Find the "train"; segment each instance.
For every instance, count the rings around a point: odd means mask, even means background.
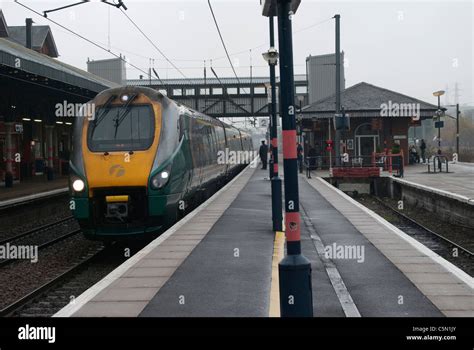
[[[251,135],[233,126],[182,105],[151,88],[126,86],[104,90],[93,99],[85,110],[92,112],[76,119],[73,128],[73,145],[71,153],[69,183],[72,212],[86,237],[95,240],[104,240],[148,236],[161,232],[172,225],[197,205],[214,193],[254,159],[255,152]],[[228,154],[235,155],[229,162]],[[243,155],[236,161],[235,154]]]

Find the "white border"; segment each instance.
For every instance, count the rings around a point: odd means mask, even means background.
[[[15,204],[20,204],[20,203],[42,198],[57,194],[64,193],[68,192],[69,188],[65,187],[66,188],[62,188],[49,191],[45,192],[41,192],[36,194],[29,195],[17,198],[1,201],[0,202],[0,208],[10,205]]]
[[[359,208],[372,217],[391,231],[407,242],[420,252],[429,257],[435,262],[442,266],[447,270],[458,278],[470,288],[474,290],[474,279],[466,273],[425,246],[396,227],[371,210],[367,208],[346,194],[325,181],[325,180],[319,177],[317,179],[329,188],[336,192],[342,197]]]
[[[244,170],[207,200],[190,213],[141,250],[134,255],[111,272],[106,276],[75,299],[73,303],[70,303],[56,313],[51,317],[70,317],[84,306],[88,302],[103,290],[118,279],[121,276],[173,234],[194,217],[209,205],[220,195],[230,187],[230,186],[250,169],[253,162],[258,162],[257,158],[244,169]]]
[[[390,176],[391,179],[395,181],[406,185],[415,188],[423,190],[434,193],[439,194],[446,197],[460,201],[467,204],[472,205],[474,206],[474,198],[470,198],[462,195],[431,187],[410,181]]]

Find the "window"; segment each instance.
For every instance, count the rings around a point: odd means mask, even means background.
[[[215,95],[222,95],[223,91],[223,89],[221,88],[213,88],[212,90],[212,94]]]
[[[122,106],[112,107],[104,111],[101,107],[97,111],[97,118],[89,123],[88,132],[88,145],[90,150],[94,152],[117,151],[125,151],[146,150],[153,144],[155,126],[154,115],[151,106],[147,105],[134,105],[125,110]]]
[[[266,94],[266,88],[264,87],[255,87],[254,90],[254,94]]]
[[[173,95],[176,96],[182,96],[182,89],[173,89]]]
[[[161,94],[166,96],[167,94],[167,90],[165,89],[159,89],[159,91]]]
[[[296,86],[296,94],[306,94],[307,92],[307,86]]]
[[[195,90],[191,88],[187,88],[189,89],[185,89],[185,95],[188,96],[194,96],[195,94]]]
[[[210,95],[210,89],[208,88],[201,88],[200,91],[200,95]]]
[[[242,94],[250,94],[250,87],[240,87],[239,89],[239,93]]]
[[[227,93],[230,95],[237,95],[238,93],[238,88],[236,87],[228,87],[227,89]]]

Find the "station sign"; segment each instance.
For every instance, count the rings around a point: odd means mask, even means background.
[[[23,124],[15,124],[15,132],[18,133],[23,133]]]
[[[435,128],[443,128],[444,126],[444,121],[436,121],[435,124]]]

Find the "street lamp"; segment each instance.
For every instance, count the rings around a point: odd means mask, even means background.
[[[275,66],[278,62],[279,55],[276,49],[272,46],[273,47],[270,47],[268,51],[263,53],[262,55],[265,60],[270,65],[271,65]],[[272,17],[269,18],[273,19]]]
[[[436,112],[436,117],[437,115],[438,120],[435,124],[435,126],[438,130],[438,154],[442,153],[441,152],[441,129],[442,125],[441,121],[441,117],[443,114],[440,103],[440,97],[445,94],[445,90],[441,90],[433,92],[433,96],[437,97],[438,99],[438,108]]]
[[[274,23],[273,16],[269,16],[270,46],[269,50],[261,55],[269,65],[270,71],[270,89],[269,93],[270,125],[270,134],[272,154],[270,161],[270,173],[272,202],[272,215],[273,231],[282,231],[282,222],[283,218],[282,211],[282,182],[279,176],[278,161],[277,121],[276,100],[276,78],[275,67],[278,62],[279,55],[277,51],[274,47]]]

